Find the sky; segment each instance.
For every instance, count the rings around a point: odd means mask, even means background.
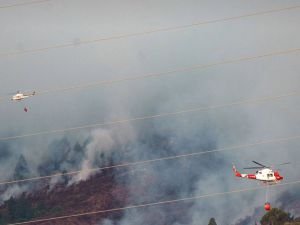
[[[300,19],[299,9],[192,27],[188,29],[155,33],[141,36],[84,44],[80,41],[89,40],[195,23],[297,5],[298,1],[260,0],[246,1],[229,0],[225,2],[213,0],[115,1],[52,0],[44,3],[0,9],[0,97],[0,138],[48,130],[69,128],[83,125],[183,110],[192,108],[214,106],[243,100],[282,95],[299,90],[300,80],[299,53],[264,58],[174,74],[160,77],[115,83],[110,85],[39,95],[19,103],[10,102],[9,95],[19,90],[40,92],[101,81],[162,72],[195,65],[210,64],[225,60],[299,48],[300,32],[298,28]],[[94,159],[101,153],[122,152],[122,157],[113,159],[118,162],[125,158],[136,161],[173,154],[200,151],[296,135],[300,134],[299,103],[300,99],[298,95],[258,104],[247,104],[200,112],[187,113],[182,115],[141,121],[92,129],[23,138],[0,143],[0,176],[2,180],[11,178],[15,166],[21,154],[25,157],[33,174],[40,174],[39,168],[60,154],[61,139],[66,138],[73,145],[77,142],[82,145],[89,140],[84,150],[84,156],[76,166],[66,160],[60,164],[59,169],[88,168],[104,164]],[[292,166],[282,169],[287,181],[299,180],[297,160],[300,156],[298,139],[288,142],[256,146],[238,151],[230,151],[178,163],[187,163],[190,175],[182,180],[174,178],[182,167],[169,163],[147,167],[145,172],[133,174],[127,184],[132,187],[145,178],[145,173],[152,173],[164,180],[165,186],[153,187],[153,193],[164,193],[173,188],[178,190],[176,197],[205,194],[211,192],[227,191],[234,188],[256,187],[257,183],[237,180],[232,177],[231,166],[233,162],[239,167],[250,166],[253,159],[268,164],[292,162]],[[185,224],[196,225],[199,220],[203,223],[213,216],[224,224],[232,224],[239,219],[252,214],[255,208],[264,205],[264,192],[254,192],[242,195],[195,202],[189,210],[191,220]],[[74,43],[72,47],[48,50],[42,52],[5,56],[8,53],[69,43]],[[133,211],[125,215],[120,225],[141,224],[145,214]],[[24,2],[1,0],[0,5]],[[20,187],[15,186],[6,196],[17,193]],[[71,182],[86,178],[87,174],[81,174]],[[274,197],[287,189],[279,188]],[[132,193],[132,201],[141,200]],[[23,113],[23,106],[28,107],[29,113]],[[227,206],[230,201],[230,207],[226,210],[220,208]],[[161,146],[165,141],[168,147]],[[241,205],[248,206],[241,209]]]

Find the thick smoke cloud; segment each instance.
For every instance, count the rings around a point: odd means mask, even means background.
[[[36,137],[0,143],[1,180],[12,179],[22,154],[31,174],[25,176],[47,175],[53,173],[98,167],[130,161],[136,161],[192,152],[198,152],[263,140],[300,134],[298,97],[292,97],[262,104],[251,104],[220,109],[103,127],[97,129]],[[45,53],[20,56],[1,60],[1,95],[17,90],[30,89],[42,90],[102,80],[163,71],[186,66],[216,62],[221,60],[299,47],[300,34],[298,28],[299,14],[295,11],[269,15],[232,22],[216,24],[182,32],[164,33],[131,39],[108,42],[88,46],[78,45],[74,48],[49,51]],[[1,136],[17,135],[43,130],[49,130],[182,110],[195,107],[203,107],[229,103],[241,100],[283,94],[299,88],[299,55],[295,54],[215,67],[209,69],[175,74],[171,76],[122,83],[91,89],[38,96],[27,101],[30,110],[26,115],[22,111],[23,105],[4,102],[0,104]],[[0,14],[0,23],[3,28],[3,40],[0,48],[2,52],[16,50],[22,41],[22,48],[26,49],[92,37],[101,37],[127,32],[188,23],[292,5],[296,1],[252,1],[248,4],[232,0],[225,5],[219,1],[144,1],[136,2],[128,1],[106,3],[91,0],[90,5],[81,1],[73,1],[71,6],[67,3],[51,3],[30,8],[18,8]],[[248,187],[256,187],[258,183],[234,179],[231,169],[232,162],[239,168],[246,166],[254,159],[269,165],[299,159],[299,144],[296,140],[285,143],[278,143],[172,161],[166,161],[130,168],[127,174],[116,179],[130,190],[130,202],[134,204],[187,197]],[[265,191],[253,192],[203,199],[185,205],[184,219],[173,221],[171,216],[175,209],[166,207],[127,211],[119,222],[107,220],[103,224],[136,225],[145,224],[153,218],[157,219],[156,224],[189,225],[207,224],[210,217],[215,217],[219,224],[234,224],[249,216],[256,215],[257,206],[262,208],[265,200]],[[71,178],[56,178],[49,181],[53,189],[59,181],[71,186],[90,178],[93,173],[83,172]],[[2,191],[2,200],[18,195],[25,190],[34,191],[36,187],[19,184]],[[281,169],[287,181],[299,179],[297,172],[298,167],[296,163]],[[274,204],[284,189],[273,189],[270,199]],[[4,21],[11,21],[10,26]]]
[[[122,160],[122,158],[120,158],[116,155],[123,155],[123,151],[126,146],[134,139],[134,134],[131,130],[129,126],[125,130],[111,129],[108,130],[104,129],[99,129],[92,131],[91,136],[91,141],[86,147],[84,156],[80,164],[80,170],[83,170],[79,174],[72,178],[70,184],[84,180],[87,180],[94,172],[89,171],[89,169],[98,167],[102,167],[112,165]]]

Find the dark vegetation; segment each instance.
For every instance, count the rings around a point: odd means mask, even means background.
[[[209,221],[208,225],[217,225],[217,224],[214,218],[211,218]]]
[[[5,224],[13,222],[22,222],[30,220],[34,218],[40,217],[44,215],[49,213],[52,214],[62,211],[61,207],[56,207],[52,208],[46,207],[43,203],[39,203],[34,206],[30,201],[25,195],[26,194],[22,194],[19,198],[16,199],[11,197],[11,198],[4,203],[6,209],[2,211],[0,215],[0,224]]]
[[[98,188],[102,189],[101,194],[95,193],[94,198],[89,199],[93,201],[81,201],[81,203],[70,208],[66,202],[58,200],[67,193],[61,189],[59,192],[53,191],[57,194],[49,194],[48,198],[60,203],[59,205],[55,206],[45,199],[38,195],[32,196],[23,194],[17,198],[11,198],[5,202],[3,206],[0,209],[0,225],[4,224],[27,221],[38,218],[43,218],[62,215],[63,214],[69,214],[66,211],[70,213],[78,213],[86,211],[89,203],[94,202],[93,206],[95,211],[95,207],[99,209],[109,208],[112,204],[121,206],[125,205],[126,199],[124,199],[125,190],[121,190],[117,187],[107,186],[107,188]],[[261,218],[260,223],[262,225],[300,225],[300,218],[294,218],[288,213],[278,208],[274,208]],[[98,222],[102,219],[107,218],[117,220],[122,217],[121,211],[113,215],[105,214],[89,217],[91,218],[74,218],[68,221],[68,224],[92,224]],[[80,188],[88,187],[84,183],[92,184],[89,181],[81,183],[78,188],[73,187],[66,188],[70,195],[70,192],[79,194],[75,196],[75,200],[84,199],[85,194],[74,192],[74,188],[78,190],[84,190]],[[65,220],[58,220],[44,223],[38,223],[41,224],[65,224]],[[208,225],[217,225],[215,218],[211,218],[208,223]],[[102,175],[96,175],[97,179],[90,179],[93,180],[99,180],[104,181]],[[110,196],[112,193],[116,194],[115,197]],[[173,209],[176,215],[176,207]],[[64,197],[68,200],[68,195]],[[95,199],[100,199],[101,203]],[[111,191],[108,190],[112,187]],[[257,225],[257,223],[253,224]]]
[[[295,218],[288,213],[282,210],[277,208],[274,208],[271,210],[263,216],[260,222],[261,222],[261,225],[300,225],[300,220],[299,218]]]
[[[121,207],[127,205],[127,190],[114,182],[114,171],[107,171],[99,174],[95,175],[90,179],[67,187],[65,184],[57,184],[52,190],[47,184],[43,188],[33,193],[24,193],[20,196],[16,198],[11,198],[5,202],[0,208],[0,225],[4,224],[20,222],[31,220],[81,213],[89,211],[94,211],[107,209],[117,207]],[[104,218],[110,218],[116,220],[122,215],[121,211],[109,215],[105,213],[87,217],[72,218],[68,220],[68,224],[96,224]],[[37,224],[47,224],[59,225],[66,224],[66,220],[57,220]]]
[[[293,217],[288,213],[282,210],[277,208],[274,208],[268,212],[261,218],[260,223],[262,225],[300,225],[300,218],[296,218],[296,219]],[[217,224],[214,218],[211,218],[209,221],[208,225],[217,225]],[[258,225],[255,221],[254,225]]]

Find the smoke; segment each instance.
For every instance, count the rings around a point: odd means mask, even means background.
[[[93,168],[94,168],[97,160],[99,157],[99,153],[100,155],[101,153],[100,158],[107,154],[111,149],[114,145],[114,143],[108,131],[102,130],[98,130],[92,133],[92,139],[93,139],[91,143],[87,145],[87,149],[86,150],[84,159],[81,163],[81,168],[82,172],[81,172],[76,176],[74,178],[75,181],[85,180],[88,179],[91,174],[91,172],[87,170]],[[105,165],[105,162],[101,162],[104,163],[101,165]]]
[[[4,191],[1,195],[1,203],[2,203],[7,200],[11,198],[12,197],[17,197],[21,195],[23,193],[28,191],[29,189],[30,188],[26,185],[21,185],[23,186],[18,185],[14,185]]]
[[[283,190],[279,195],[276,200],[276,205],[277,203],[278,207],[282,208],[288,212],[293,216],[295,217],[299,217],[300,215],[300,200],[299,202],[300,194],[300,188],[298,187],[294,187],[294,188]]]
[[[103,129],[97,129],[91,132],[90,137],[90,142],[86,145],[85,151],[80,167],[81,172],[77,175],[73,177],[69,184],[71,184],[86,180],[96,172],[90,172],[90,169],[99,167],[103,167],[115,164],[122,160],[124,154],[123,150],[127,148],[126,147],[134,138],[134,134],[132,129],[127,125],[126,130],[122,129],[113,129],[109,130]]]
[[[291,214],[291,216],[295,218],[299,217],[300,213],[299,187],[296,187],[292,188],[287,188],[287,189],[277,193],[273,197],[271,205],[274,207],[279,208]],[[256,207],[253,213],[245,217],[238,220],[235,225],[251,225],[255,223],[253,222],[259,222],[260,220],[263,216],[265,212],[260,209],[263,207]]]
[[[106,219],[102,221],[98,224],[101,225],[114,225],[112,221]]]
[[[32,137],[26,139],[0,143],[0,176],[2,180],[12,179],[21,154],[27,163],[26,177],[47,175],[60,172],[82,170],[81,174],[71,177],[54,178],[50,180],[50,191],[59,183],[75,185],[92,177],[93,173],[86,169],[194,152],[208,151],[213,149],[300,134],[299,120],[298,116],[300,99],[296,96],[272,102],[228,107],[212,110],[137,121],[87,130]],[[24,88],[45,90],[108,79],[119,79],[130,76],[165,71],[197,64],[203,64],[286,49],[298,47],[299,37],[298,27],[299,13],[292,12],[267,15],[238,21],[215,24],[181,32],[168,32],[136,38],[119,40],[97,45],[80,45],[75,48],[50,51],[44,54],[35,54],[0,60],[2,72],[1,81],[1,91],[8,92]],[[189,72],[176,73],[169,76],[145,79],[71,92],[62,92],[30,98],[26,103],[30,105],[30,112],[25,115],[18,104],[0,104],[1,136],[19,135],[44,130],[51,130],[177,111],[198,107],[220,105],[247,99],[283,94],[299,88],[299,55],[295,54],[215,67]],[[26,20],[16,18],[13,13],[1,13],[4,40],[1,48],[4,52],[12,50],[17,46],[9,42],[12,37],[20,37],[26,44],[21,47],[26,49],[71,41],[76,45],[87,37],[104,37],[114,34],[173,25],[186,24],[211,18],[220,18],[269,9],[271,4],[275,8],[274,1],[252,1],[246,5],[236,1],[223,5],[222,10],[216,9],[216,1],[175,1],[150,1],[131,4],[126,1],[115,3],[95,3],[99,8],[76,0],[73,6],[55,5],[56,15],[46,7],[30,9],[16,9]],[[238,168],[250,165],[251,160],[257,160],[269,165],[299,159],[299,144],[297,140],[289,142],[255,146],[237,151],[230,151],[130,167],[124,176],[115,177],[117,182],[129,189],[128,204],[136,204],[188,197],[257,186],[256,182],[234,179],[230,164],[235,163]],[[262,210],[266,192],[262,191],[200,199],[183,205],[178,203],[178,210],[168,206],[126,211],[119,221],[105,220],[106,224],[131,225],[150,224],[191,225],[206,224],[212,216],[221,224],[232,224],[255,213],[257,206]],[[1,199],[36,190],[33,185],[18,184],[2,189]],[[297,164],[293,164],[281,171],[287,181],[299,179]],[[273,203],[283,190],[272,191],[271,199]],[[276,6],[288,5],[294,1],[276,1]],[[57,38],[48,33],[60,33]],[[103,22],[99,30],[99,21]]]
[[[4,156],[15,162],[16,168],[21,154],[27,162],[28,170],[33,175],[47,175],[59,172],[78,170],[83,170],[79,175],[67,179],[63,178],[53,178],[50,182],[50,191],[60,181],[74,186],[79,182],[90,178],[95,173],[87,172],[87,169],[118,164],[124,162],[152,159],[186,153],[207,151],[228,146],[249,143],[270,138],[286,136],[290,134],[297,134],[299,129],[297,125],[293,123],[293,116],[287,117],[284,111],[277,110],[280,103],[271,103],[264,105],[251,105],[198,113],[194,113],[166,118],[160,118],[101,128],[75,134],[69,134],[61,138],[47,138],[47,145],[34,145],[28,141],[14,145],[7,144],[3,148]],[[291,161],[299,154],[297,141],[287,143],[273,144],[220,153],[208,154],[199,156],[135,166],[131,172],[116,178],[119,183],[126,186],[129,191],[128,204],[140,204],[165,200],[182,198],[219,192],[229,191],[233,189],[257,186],[255,182],[234,179],[231,169],[232,161],[240,168],[246,166],[254,159],[269,164]],[[162,92],[159,81],[154,81],[150,84],[143,84],[152,92],[146,93],[142,92],[147,89],[140,85],[136,93],[130,92],[127,88],[115,90],[115,96],[108,103],[110,111],[106,112],[108,120],[112,120],[120,115],[128,118],[140,115],[154,114],[192,106],[199,102],[204,105],[212,105],[228,101],[228,97],[224,97],[219,94],[227,90],[226,95],[234,99],[263,95],[264,91],[260,88],[250,91],[247,82],[241,79],[238,86],[223,87],[221,83],[226,81],[226,77],[215,79],[208,76],[196,79],[188,88],[186,84],[192,81],[187,78],[172,81],[171,90],[166,89]],[[145,209],[127,210],[117,224],[124,225],[153,224],[153,218],[156,224],[167,224],[194,225],[207,223],[210,217],[214,217],[223,224],[233,224],[242,218],[253,215],[257,206],[262,210],[265,199],[264,190],[227,196],[203,199],[191,202],[183,207],[179,204],[177,211],[167,206],[157,208],[153,207]],[[8,189],[2,197],[4,199],[18,195],[24,191],[33,191],[32,187],[16,185]],[[292,164],[292,168],[284,168],[282,172],[287,180],[297,179],[297,175],[292,171],[297,166]],[[213,88],[217,88],[216,93],[201,95],[208,92]],[[178,93],[174,99],[174,90],[182,90],[183,95]],[[284,102],[286,106],[292,106],[294,100]],[[124,99],[132,99],[130,107]],[[235,93],[241,93],[242,97],[235,97]],[[107,219],[106,223],[117,223]],[[277,199],[274,193],[271,200]],[[143,95],[143,102],[139,100]],[[184,214],[177,214],[183,210]],[[297,79],[291,82],[298,83]],[[14,150],[19,147],[19,151]]]

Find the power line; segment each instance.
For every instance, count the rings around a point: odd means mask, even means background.
[[[203,25],[236,20],[244,18],[252,17],[256,16],[282,12],[285,11],[296,10],[300,8],[300,5],[296,5],[294,6],[286,7],[250,13],[242,15],[223,18],[192,23],[191,24],[181,25],[171,27],[159,28],[146,31],[130,33],[107,37],[92,39],[80,41],[77,45],[71,42],[64,44],[58,44],[46,47],[36,48],[20,51],[8,52],[0,53],[0,57],[4,57],[11,56],[26,54],[31,54],[47,51],[53,49],[58,49],[63,48],[74,47],[79,45],[83,45],[96,43],[104,41],[116,40],[121,39],[127,38],[147,35],[162,32],[166,32],[186,29],[196,27]]]
[[[144,120],[178,115],[186,113],[199,112],[214,110],[222,108],[231,107],[240,105],[245,104],[258,104],[267,102],[272,101],[280,100],[280,99],[299,95],[300,91],[299,90],[295,91],[292,91],[288,93],[280,95],[275,96],[261,97],[262,98],[244,100],[223,104],[213,106],[203,107],[192,108],[174,112],[160,113],[160,114],[145,116],[126,119],[122,119],[111,121],[101,123],[97,123],[89,124],[81,126],[67,128],[50,130],[42,131],[31,133],[20,135],[4,137],[0,137],[0,141],[13,140],[21,138],[31,137],[36,136],[48,134],[60,133],[65,132],[69,132],[77,130],[92,128],[103,126],[111,126],[119,124]]]
[[[281,51],[273,52],[265,54],[253,56],[249,56],[233,59],[225,60],[213,63],[207,64],[198,64],[188,67],[184,67],[171,70],[158,73],[151,73],[139,76],[134,76],[116,79],[114,79],[103,81],[93,82],[86,84],[82,85],[78,85],[62,88],[51,89],[38,92],[37,91],[37,95],[42,94],[50,93],[52,92],[67,91],[75,89],[80,89],[93,87],[98,86],[110,85],[116,83],[127,81],[141,80],[142,79],[158,77],[174,74],[174,73],[185,72],[213,67],[226,64],[239,63],[237,62],[247,61],[274,56],[284,55],[288,54],[299,53],[300,49],[300,48],[296,48],[294,49],[290,49]]]
[[[259,187],[231,190],[233,191],[222,192],[210,193],[212,194],[199,195],[191,197],[169,200],[148,203],[135,205],[131,205],[124,207],[115,208],[103,210],[84,212],[86,213],[79,213],[70,215],[54,217],[42,219],[32,220],[27,221],[23,222],[8,224],[11,225],[15,225],[28,224],[40,222],[46,222],[56,220],[79,217],[83,216],[87,216],[105,213],[112,212],[122,211],[125,210],[143,208],[156,206],[161,205],[176,204],[185,202],[190,201],[200,200],[201,199],[215,197],[221,197],[221,196],[234,194],[253,191],[258,190],[265,189],[264,185]],[[289,182],[278,184],[273,187],[292,185],[300,184],[300,180]]]
[[[133,162],[125,162],[120,164],[98,168],[85,169],[76,171],[72,171],[64,173],[59,173],[45,176],[41,176],[24,179],[19,180],[7,181],[0,181],[0,185],[3,185],[19,183],[32,181],[36,181],[45,179],[49,179],[55,177],[66,176],[70,176],[78,174],[81,172],[93,172],[103,170],[118,168],[133,166],[135,166],[157,162],[168,160],[175,160],[177,159],[190,157],[213,153],[222,152],[231,150],[235,150],[252,147],[260,145],[285,142],[293,140],[300,139],[300,135],[296,135],[298,136],[291,136],[280,138],[271,139],[267,140],[259,141],[252,143],[237,145],[209,150],[198,152],[183,154],[153,159],[139,161]]]
[[[53,0],[34,0],[32,1],[26,2],[13,4],[3,5],[1,6],[0,4],[0,9],[12,8],[15,7],[29,5],[38,4],[48,2]]]
[[[213,63],[205,64],[198,64],[187,67],[184,67],[166,71],[157,73],[152,73],[141,75],[115,79],[98,81],[87,83],[88,84],[69,86],[70,87],[57,88],[45,90],[37,91],[35,95],[40,95],[47,94],[55,92],[60,92],[69,91],[77,89],[82,89],[95,87],[97,86],[112,85],[116,83],[131,81],[160,77],[165,76],[170,76],[176,73],[193,71],[196,70],[205,69],[213,67],[222,65],[231,64],[247,61],[276,56],[291,54],[295,54],[300,52],[300,48],[295,48],[293,49],[289,49],[280,51],[276,51],[259,55],[251,56],[246,56],[238,58],[233,59],[229,59]],[[0,101],[2,101],[6,98],[4,96],[0,97]]]

